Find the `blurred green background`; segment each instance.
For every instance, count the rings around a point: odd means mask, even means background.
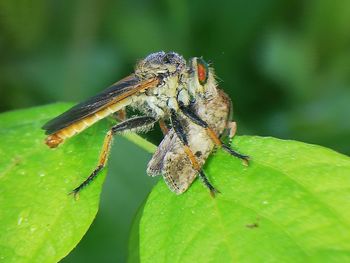
[[[350,155],[350,1],[340,0],[329,1],[325,0],[251,0],[212,1],[196,0],[159,1],[61,0],[0,0],[0,112],[60,101],[80,101],[94,94],[133,71],[134,62],[152,52],[161,50],[178,52],[185,57],[202,56],[213,63],[222,87],[232,97],[239,134],[250,134],[298,140],[323,145]],[[145,169],[150,156],[122,138],[117,138],[110,161],[109,175],[105,183],[100,212],[81,244],[62,262],[125,262],[127,254],[128,233],[133,216],[156,180],[146,176]]]

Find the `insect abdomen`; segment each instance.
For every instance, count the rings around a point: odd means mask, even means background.
[[[114,113],[127,105],[127,99],[122,101],[111,105],[105,108],[100,110],[95,113],[80,120],[54,133],[50,135],[46,138],[45,143],[51,148],[55,148],[65,140],[81,132],[95,123],[104,118]]]

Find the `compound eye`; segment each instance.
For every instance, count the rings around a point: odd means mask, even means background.
[[[208,70],[209,72],[208,64],[201,58],[197,58],[197,63],[198,79],[200,84],[202,85],[206,84],[206,83],[208,79]]]

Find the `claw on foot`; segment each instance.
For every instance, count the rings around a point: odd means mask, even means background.
[[[212,198],[215,198],[217,194],[221,194],[221,192],[215,188],[214,187],[210,189],[210,194]]]
[[[79,189],[74,189],[74,190],[68,193],[68,195],[73,195],[73,196],[76,201],[79,200]]]

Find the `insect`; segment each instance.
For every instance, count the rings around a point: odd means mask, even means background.
[[[197,124],[187,117],[182,116],[181,122],[184,128],[184,132],[187,136],[188,143],[190,148],[193,152],[198,163],[198,167],[191,166],[191,161],[174,129],[169,130],[156,151],[148,165],[147,172],[150,176],[162,175],[170,190],[178,194],[185,192],[198,175],[213,197],[218,191],[210,183],[201,168],[210,154],[213,150],[215,146],[214,142],[203,128],[203,127]],[[190,105],[194,113],[210,126],[218,137],[226,133],[231,140],[236,131],[236,123],[232,121],[232,103],[229,97],[221,90],[215,87],[211,87],[211,92],[206,93],[204,97],[197,98],[195,102]],[[248,156],[240,154],[232,150],[224,144],[225,149],[235,156],[242,159],[246,162],[248,161]],[[214,74],[212,69],[208,74]]]
[[[186,65],[186,59],[174,52],[159,52],[151,54],[136,64],[134,73],[117,82],[102,92],[73,107],[45,124],[43,128],[47,133],[46,143],[50,148],[55,148],[69,138],[79,133],[103,118],[129,107],[139,110],[143,115],[124,120],[111,128],[106,134],[97,166],[87,178],[87,179],[71,192],[75,195],[93,180],[106,165],[112,142],[113,136],[126,131],[139,132],[149,131],[156,122],[169,120],[172,128],[181,142],[185,152],[194,167],[199,171],[200,167],[189,145],[180,116],[185,116],[203,129],[217,146],[223,146],[214,130],[193,111],[190,106],[198,100],[208,98],[216,89],[215,79],[208,66],[202,58],[191,59],[190,65]]]

